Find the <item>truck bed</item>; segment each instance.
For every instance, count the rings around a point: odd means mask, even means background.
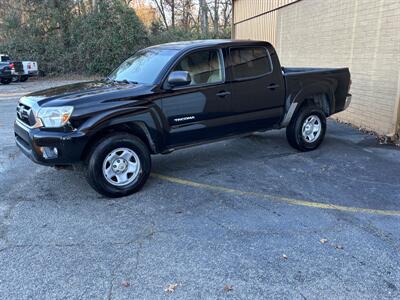
[[[288,107],[296,96],[301,93],[305,86],[309,91],[315,85],[316,94],[321,94],[321,88],[326,87],[326,94],[333,93],[334,97],[332,105],[330,108],[329,115],[342,111],[346,108],[346,100],[351,82],[350,77],[350,73],[348,68],[290,68],[282,67],[282,72],[285,79],[286,87],[286,106]]]

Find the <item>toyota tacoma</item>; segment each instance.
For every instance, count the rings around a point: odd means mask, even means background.
[[[301,151],[315,150],[323,141],[326,129],[326,118],[347,108],[351,100],[350,90],[351,80],[348,68],[282,68],[273,45],[262,41],[204,40],[163,44],[141,50],[125,61],[105,79],[63,86],[32,93],[21,98],[17,107],[17,116],[14,127],[16,142],[24,154],[37,163],[57,167],[79,164],[85,165],[88,182],[97,192],[110,197],[121,197],[138,191],[145,183],[151,171],[151,154],[165,154],[181,148],[241,135],[272,129],[286,128],[288,144]]]

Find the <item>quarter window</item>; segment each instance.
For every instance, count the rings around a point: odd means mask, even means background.
[[[7,56],[1,56],[1,60],[2,62],[6,62],[10,61],[10,58]]]
[[[234,79],[243,79],[252,77],[261,76],[271,72],[272,68],[270,58],[266,48],[262,47],[244,47],[240,48],[231,48],[230,52],[233,65]]]
[[[189,72],[192,80],[190,85],[200,85],[216,83],[223,81],[223,69],[221,59],[218,50],[206,50],[193,53],[186,56],[180,61],[173,71],[185,71]]]

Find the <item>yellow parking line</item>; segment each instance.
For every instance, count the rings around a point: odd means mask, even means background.
[[[17,93],[0,93],[0,97],[9,97],[22,96],[30,92],[28,92],[27,90],[27,92]]]
[[[153,173],[151,175],[154,177],[174,183],[192,187],[220,192],[228,193],[240,196],[250,196],[263,199],[284,202],[293,205],[310,207],[322,209],[328,209],[342,211],[346,212],[363,213],[380,215],[395,216],[400,216],[400,210],[385,210],[364,208],[345,206],[325,203],[310,201],[302,200],[286,197],[266,194],[254,192],[248,192],[224,187],[200,183],[182,179],[164,175]]]

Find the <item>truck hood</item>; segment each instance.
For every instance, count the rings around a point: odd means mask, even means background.
[[[89,82],[84,82],[56,87],[32,93],[25,96],[21,100],[28,103],[31,106],[47,107],[68,105],[73,106],[78,109],[82,106],[93,105],[98,104],[100,107],[102,103],[109,103],[115,101],[119,102],[124,100],[131,101],[135,98],[149,94],[153,86],[138,84],[119,83],[104,81],[93,81]]]

